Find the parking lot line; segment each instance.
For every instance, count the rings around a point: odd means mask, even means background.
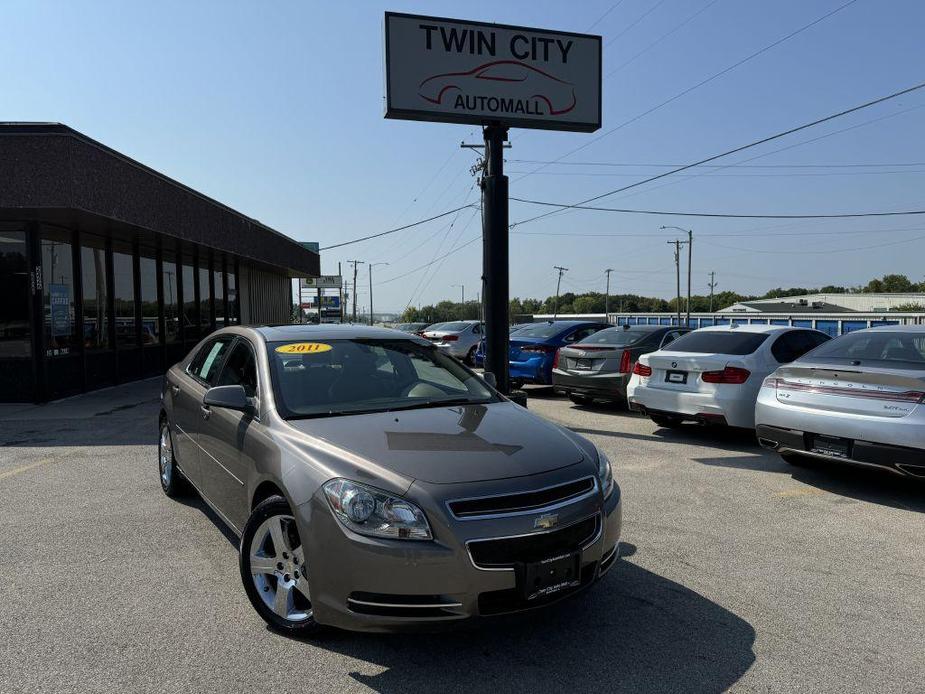
[[[50,463],[55,462],[55,458],[47,458],[3,472],[0,472],[0,480],[19,474],[44,465]]]

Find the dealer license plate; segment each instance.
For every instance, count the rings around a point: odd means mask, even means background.
[[[561,591],[580,585],[580,552],[571,552],[554,556],[535,563],[525,564],[524,579],[524,585],[525,595],[528,600],[552,595]]]
[[[666,382],[680,384],[687,384],[687,372],[677,371],[668,371],[666,374]]]
[[[575,364],[574,368],[577,370],[592,370],[592,359],[575,359]]]
[[[821,436],[814,436],[811,452],[838,458],[849,458],[851,440],[837,437]]]

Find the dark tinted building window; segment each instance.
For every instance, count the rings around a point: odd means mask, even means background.
[[[43,284],[43,298],[45,350],[46,356],[55,356],[68,354],[79,342],[76,332],[76,325],[72,246],[70,242],[72,236],[68,231],[45,228],[42,232],[41,241]]]
[[[23,231],[5,231],[0,227],[0,298],[0,358],[11,357],[28,357],[30,353],[31,322],[28,309],[29,273],[26,257],[26,237]]]
[[[109,310],[108,305],[109,289],[106,271],[106,252],[104,239],[85,234],[81,236],[81,261],[83,304],[83,342],[86,350],[110,348],[109,331]]]
[[[200,320],[201,330],[200,335],[205,336],[212,330],[211,319],[212,291],[208,261],[207,257],[200,257],[199,274],[200,308]]]
[[[134,270],[133,257],[128,246],[114,245],[113,257],[114,301],[114,310],[116,326],[116,342],[118,347],[132,347],[137,345],[134,279]]]
[[[182,282],[183,286],[182,309],[182,320],[184,327],[186,340],[198,340],[199,335],[195,296],[195,288],[196,274],[190,259],[184,256],[182,267]]]
[[[228,259],[227,270],[227,280],[228,290],[227,295],[228,317],[228,324],[238,324],[240,317],[240,313],[237,286],[237,275],[233,260]]]
[[[140,291],[142,326],[142,344],[147,345],[159,344],[161,340],[160,331],[157,286],[157,269],[154,249],[141,248],[139,255]]]
[[[226,325],[225,318],[225,307],[224,305],[225,297],[223,277],[223,259],[220,255],[214,259],[213,272],[213,296],[215,312],[215,324],[217,328]]]
[[[179,303],[176,255],[172,250],[166,249],[162,251],[162,273],[164,314],[165,322],[165,333],[164,337],[166,343],[173,343],[179,340]]]

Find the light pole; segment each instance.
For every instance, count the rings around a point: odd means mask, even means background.
[[[605,302],[605,320],[609,320],[609,297],[610,275],[614,270],[612,268],[608,268],[604,270],[606,277]]]
[[[688,233],[688,262],[687,287],[686,325],[690,328],[690,312],[691,290],[691,266],[693,235],[692,230],[674,226],[661,226],[661,230],[672,229]],[[680,324],[680,304],[678,309],[679,313],[679,322]]]
[[[554,321],[557,317],[558,309],[558,303],[560,291],[561,280],[563,275],[569,269],[564,267],[558,266],[553,266],[558,272],[556,295],[554,307]]]
[[[461,289],[461,303],[465,305],[465,289],[464,285],[460,284],[454,284],[450,286],[454,288],[456,288],[457,287]]]
[[[352,321],[355,324],[357,317],[356,281],[357,277],[357,268],[359,264],[365,264],[365,261],[355,260],[348,260],[347,262],[353,265],[353,292],[352,290],[353,298]]]
[[[369,325],[372,326],[374,321],[373,314],[373,284],[372,271],[374,266],[386,266],[390,264],[387,262],[372,262],[368,264],[369,276],[369,289],[370,293],[369,304],[370,308],[369,319]]]

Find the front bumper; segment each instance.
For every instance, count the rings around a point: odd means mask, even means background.
[[[596,397],[622,400],[626,400],[626,390],[629,379],[629,374],[613,373],[595,374],[591,372],[584,374],[575,374],[559,369],[552,369],[552,383],[555,390],[568,394],[575,394]]]
[[[385,540],[358,535],[344,528],[333,515],[320,494],[298,508],[298,521],[307,552],[309,581],[314,617],[319,623],[356,631],[394,631],[451,626],[482,617],[534,609],[556,602],[588,587],[612,566],[618,556],[622,517],[621,492],[617,484],[606,500],[599,493],[556,510],[560,523],[550,531],[535,530],[534,521],[543,511],[500,518],[460,520],[451,517],[442,501],[422,505],[431,524],[435,540],[426,542]],[[564,533],[587,527],[589,517],[595,519],[593,532],[567,551],[580,551],[581,584],[547,596],[526,601],[523,585],[523,566],[514,561],[508,566],[479,566],[470,550],[476,540],[503,541],[549,533]],[[415,502],[428,498],[430,490],[415,482]],[[523,486],[523,481],[507,481]]]

